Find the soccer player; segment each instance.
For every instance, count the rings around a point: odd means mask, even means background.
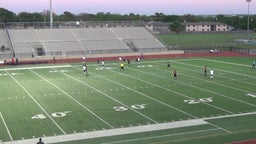
[[[83,65],[84,65],[86,60],[85,55],[84,57],[83,55],[82,60]]]
[[[104,69],[105,64],[104,60],[102,60],[101,64],[102,62],[102,66]]]
[[[140,57],[137,58],[137,63],[140,64]]]
[[[177,73],[176,69],[174,69],[173,74],[174,79],[176,80],[177,78]]]
[[[128,59],[127,62],[130,67],[130,59]]]
[[[169,61],[168,61],[167,65],[167,69],[170,69],[171,67],[171,65]]]
[[[121,70],[124,71],[124,63],[120,63],[120,72]]]
[[[207,74],[207,68],[205,64],[203,71],[204,72],[204,76],[208,75]]]
[[[84,74],[87,74],[87,65],[85,63],[83,66],[83,70]]]
[[[252,64],[252,69],[255,70],[256,62],[256,61],[253,61]]]
[[[210,78],[214,78],[214,71],[211,67],[210,72]]]

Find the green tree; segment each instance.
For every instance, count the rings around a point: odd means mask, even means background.
[[[76,15],[72,14],[71,12],[65,11],[64,13],[57,17],[58,21],[76,21],[77,20]]]
[[[17,15],[14,13],[6,9],[2,8],[0,8],[0,22],[3,22],[1,23],[6,22],[13,22],[17,21]]]
[[[182,30],[183,32],[183,27],[181,23],[182,22],[177,21],[173,22],[171,25],[170,23],[169,29],[170,27],[171,31],[173,31],[177,33],[181,32]]]

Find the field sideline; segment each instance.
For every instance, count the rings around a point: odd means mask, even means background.
[[[1,82],[0,87],[0,127],[3,131],[0,135],[0,139],[4,144],[13,143],[35,143],[41,136],[46,143],[79,143],[178,143],[192,143],[206,140],[212,143],[217,141],[209,141],[214,137],[228,135],[227,139],[223,138],[217,143],[223,143],[254,139],[256,110],[256,92],[255,87],[256,71],[251,69],[252,58],[235,58],[215,57],[211,58],[180,58],[153,60],[146,60],[139,64],[132,62],[131,66],[125,65],[125,71],[120,71],[118,62],[107,62],[104,68],[100,65],[88,62],[89,74],[83,75],[80,64],[46,65],[30,66],[4,67],[0,69]],[[215,70],[215,79],[210,79],[208,74],[204,78],[202,69],[204,65]],[[173,79],[172,72],[175,68],[178,73],[178,80]],[[248,135],[239,137],[231,135],[248,132]],[[166,67],[167,61],[171,61],[171,70]]]

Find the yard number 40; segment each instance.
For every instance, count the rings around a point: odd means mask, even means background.
[[[68,114],[66,113],[70,113],[72,111],[67,111],[63,112],[56,112],[51,114],[51,116],[57,118],[64,117]],[[36,115],[31,117],[31,119],[46,119],[47,117],[43,114],[38,114]]]

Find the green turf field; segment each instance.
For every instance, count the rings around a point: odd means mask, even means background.
[[[125,65],[125,71],[120,71],[118,62],[106,62],[105,68],[94,63],[88,63],[88,74],[83,73],[81,64],[30,65],[26,66],[0,67],[0,130],[0,142],[29,144],[36,143],[40,136],[47,143],[84,144],[82,143],[101,144],[170,144],[221,144],[236,141],[255,139],[256,127],[256,70],[251,70],[252,58],[188,58],[143,60],[141,64],[132,62],[131,66]],[[208,76],[211,67],[215,71],[213,80]],[[207,77],[203,76],[203,68],[205,64],[208,69]],[[174,79],[172,73],[175,68],[179,78]],[[171,61],[171,69],[167,69],[167,61]]]
[[[184,49],[210,49],[213,47],[219,48],[228,47],[248,48],[255,48],[255,45],[245,44],[239,43],[235,43],[234,40],[239,39],[255,39],[256,37],[256,33],[249,33],[249,35],[246,33],[234,33],[230,32],[232,33],[191,33],[171,34],[164,34],[158,35],[159,39],[165,43],[170,46],[179,46],[183,48]]]

